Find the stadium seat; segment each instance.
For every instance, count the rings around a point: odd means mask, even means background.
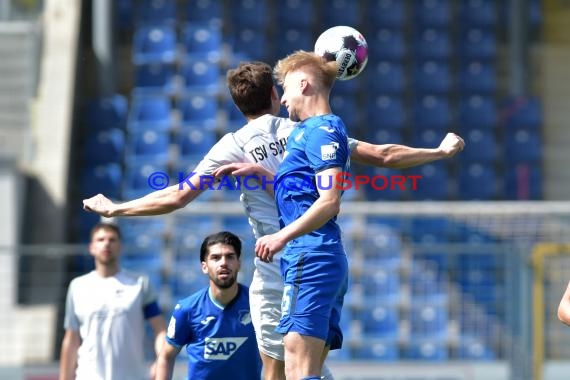
[[[430,60],[448,60],[451,56],[452,48],[449,35],[447,31],[431,28],[415,30],[413,42],[414,52],[416,59],[425,61]]]
[[[333,113],[337,115],[341,118],[345,125],[348,131],[355,129],[358,124],[358,112],[354,112],[357,108],[357,102],[355,97],[349,97],[341,95],[336,95],[334,90],[330,97],[330,105]]]
[[[397,305],[391,304],[371,304],[357,313],[359,322],[361,322],[363,335],[369,337],[395,338],[398,336],[399,328],[399,313]]]
[[[491,63],[486,63],[479,61],[472,61],[462,66],[459,76],[459,90],[465,94],[477,94],[482,95],[487,94],[491,95],[497,90],[497,82],[495,66]]]
[[[366,37],[369,47],[374,47],[369,50],[369,58],[371,62],[378,61],[400,61],[407,55],[407,47],[404,35],[402,31],[389,29],[383,28],[385,29],[378,29],[370,32]]]
[[[83,152],[84,154],[85,164],[89,165],[107,163],[120,163],[123,161],[125,149],[125,135],[123,130],[116,128],[90,133]]]
[[[121,267],[128,270],[146,275],[149,279],[150,283],[155,291],[160,291],[162,284],[162,276],[161,272],[162,266],[162,261],[160,256],[155,257],[145,256],[133,256],[124,254],[121,258]]]
[[[448,306],[446,302],[442,304],[437,304],[413,302],[411,305],[410,314],[410,336],[415,340],[425,338],[445,338],[448,334]]]
[[[174,220],[172,230],[172,247],[174,255],[178,260],[185,258],[191,261],[199,253],[201,244],[206,236],[219,229],[214,219],[210,217],[192,215],[176,214]]]
[[[518,200],[540,200],[542,197],[542,172],[539,164],[519,163],[512,166],[507,167],[505,175],[505,195],[507,199]]]
[[[212,131],[217,127],[217,117],[218,109],[217,98],[210,96],[198,96],[188,97],[179,99],[177,106],[181,116],[180,125],[183,128],[193,128],[204,129]]]
[[[395,29],[404,27],[406,20],[406,12],[404,2],[397,0],[373,0],[369,2],[365,11],[371,25],[376,25],[383,28],[391,28]]]
[[[504,100],[501,105],[501,113],[502,115],[501,122],[509,130],[520,128],[532,129],[536,130],[540,128],[543,120],[542,111],[542,107],[540,101],[537,97],[529,96],[520,96],[516,97],[511,97]]]
[[[170,99],[164,96],[145,96],[133,98],[128,121],[127,128],[129,132],[133,132],[153,129],[157,131],[167,131],[172,127],[171,112],[171,106]]]
[[[135,67],[135,79],[133,93],[135,96],[159,94],[171,95],[175,93],[177,88],[177,84],[174,65],[168,64],[147,64],[145,65],[139,65]]]
[[[268,21],[270,18],[266,17],[268,10],[267,0],[237,0],[231,2],[231,7],[230,11],[233,18],[233,25],[235,30],[239,30],[243,28],[252,28],[257,30],[261,30],[267,26]]]
[[[461,0],[459,6],[459,17],[462,25],[481,27],[490,28],[496,25],[497,21],[498,9],[496,9],[496,2],[493,0]]]
[[[406,111],[402,99],[399,97],[394,97],[383,95],[375,97],[371,97],[367,99],[367,119],[371,121],[373,124],[372,128],[379,128],[389,130],[400,130],[404,128]]]
[[[277,3],[275,8],[277,16],[277,22],[280,27],[285,28],[303,28],[310,29],[314,20],[315,8],[314,0],[282,0]]]
[[[496,38],[493,31],[476,28],[468,28],[461,33],[460,39],[460,44],[457,50],[462,61],[482,60],[491,61],[496,58],[497,45],[496,47]]]
[[[314,42],[312,34],[309,29],[297,28],[288,28],[280,31],[274,45],[274,59],[281,59],[290,54],[300,49],[308,51],[312,51],[314,47]]]
[[[105,194],[108,198],[115,199],[121,199],[121,183],[123,175],[123,172],[120,165],[116,163],[109,163],[83,168],[82,171],[80,186],[80,192],[83,197],[91,197],[100,193]]]
[[[128,140],[128,146],[125,161],[130,164],[141,163],[167,163],[169,159],[170,137],[169,132],[150,130],[138,131],[130,134]]]
[[[149,1],[135,1],[136,7],[136,20],[139,25],[154,25],[167,24],[171,25],[175,24],[177,11],[176,6],[176,0],[153,0]]]
[[[378,95],[391,94],[399,95],[403,93],[406,85],[406,74],[403,65],[397,62],[384,61],[380,61],[375,64],[369,62],[362,75],[366,78],[366,86],[370,96]],[[337,90],[335,84],[335,92]]]
[[[446,28],[450,25],[452,14],[449,0],[422,0],[413,2],[413,11],[415,24],[421,27]]]
[[[244,55],[248,58],[244,60],[255,60],[266,59],[269,55],[268,49],[267,34],[252,28],[244,28],[235,32],[230,39],[232,46],[234,55]],[[239,59],[234,66],[237,66],[238,62],[245,59]]]
[[[453,229],[453,225],[448,218],[442,217],[416,217],[411,220],[410,227],[410,236],[413,242],[424,244],[445,243],[449,241]]]
[[[410,190],[411,197],[415,200],[447,200],[449,196],[448,171],[445,165],[441,163],[430,163],[412,170],[412,175],[421,176],[416,180],[417,186],[415,190]]]
[[[447,304],[448,298],[446,291],[446,284],[441,261],[443,254],[427,256],[425,254],[422,256],[418,255],[414,255],[413,259],[412,268],[410,275],[410,289],[411,301],[413,304],[418,303],[441,306]]]
[[[402,240],[399,232],[390,226],[375,224],[368,226],[364,235],[362,238],[362,252],[363,258],[372,264],[379,265],[383,265],[390,268],[398,268],[401,263]]]
[[[333,0],[327,4],[327,6],[323,7],[323,17],[320,19],[323,20],[323,30],[338,25],[357,25],[360,20],[361,3],[348,0]]]
[[[180,68],[180,73],[182,78],[183,84],[182,90],[185,95],[218,95],[222,90],[221,77],[222,79],[219,66],[204,59],[196,59],[184,63]]]
[[[177,138],[177,142],[179,150],[179,159],[184,160],[201,159],[217,141],[216,134],[212,131],[207,130],[200,128],[188,128],[180,131]]]
[[[223,15],[222,2],[218,0],[190,0],[185,2],[186,21],[191,22],[205,22],[214,27],[220,27],[222,22]]]
[[[412,128],[416,130],[422,130],[429,129],[443,131],[449,130],[452,116],[449,102],[446,97],[430,95],[426,95],[424,96],[418,96],[414,103]]]
[[[495,170],[492,164],[474,163],[466,163],[461,169],[459,177],[458,194],[459,198],[467,200],[494,200],[497,196],[497,179]]]
[[[393,169],[383,168],[368,167],[365,169],[365,173],[370,179],[371,184],[360,185],[360,190],[364,190],[366,200],[371,201],[377,201],[381,200],[385,201],[394,200],[401,200],[406,199],[408,192],[408,183],[406,182],[406,178],[401,171]],[[356,187],[354,178],[352,178],[353,186]]]
[[[515,130],[509,130],[505,135],[505,159],[509,164],[526,163],[535,163],[539,162],[542,156],[542,146],[540,134],[536,130],[522,129],[517,129]]]
[[[113,128],[125,129],[126,125],[128,112],[128,102],[125,96],[117,94],[93,98],[88,100],[86,106],[86,122],[90,131],[94,131]]]
[[[423,339],[421,340],[413,340],[407,343],[403,350],[403,359],[430,361],[443,361],[448,359],[449,355],[445,340],[439,339]]]
[[[216,63],[221,59],[222,35],[220,28],[201,23],[188,23],[183,28],[181,37],[181,41],[184,48],[185,58],[186,60],[191,62],[195,60],[195,59],[206,60],[211,63]]]
[[[465,97],[461,98],[458,109],[458,116],[460,129],[465,134],[474,129],[484,130],[488,130],[490,131],[496,128],[498,116],[494,99],[491,97],[475,95]]]
[[[124,198],[129,200],[141,197],[154,191],[162,185],[168,185],[170,180],[167,176],[168,174],[168,167],[164,164],[160,164],[156,165],[148,163],[149,164],[135,164],[126,166],[125,175],[123,179],[123,192]]]
[[[398,130],[389,130],[383,129],[367,128],[365,134],[364,139],[368,142],[376,144],[402,144],[403,140],[401,132]]]
[[[172,296],[174,300],[180,300],[185,298],[199,290],[208,286],[208,277],[200,271],[195,255],[194,256],[177,260],[171,274],[171,284]]]
[[[134,36],[133,43],[133,63],[137,65],[155,63],[174,63],[177,58],[177,37],[174,27],[168,26],[158,26],[144,26],[137,29]]]
[[[231,99],[226,101],[224,105],[224,109],[226,113],[227,117],[227,124],[226,131],[229,132],[235,131],[243,126],[247,123],[247,120]]]
[[[490,164],[496,161],[497,155],[497,146],[495,137],[492,131],[481,129],[472,129],[463,134],[467,148],[461,154],[460,160],[464,162],[476,162]]]
[[[435,94],[446,93],[450,91],[452,84],[451,76],[448,65],[444,63],[440,63],[436,61],[421,61],[414,64],[413,79],[414,90],[416,93],[427,94]]]
[[[90,238],[91,231],[94,226],[101,221],[101,217],[97,214],[93,212],[89,212],[81,208],[75,212],[74,222],[73,225],[75,228],[75,235],[77,238],[76,243],[89,243],[91,239]],[[92,257],[83,259],[79,259],[79,266],[88,265],[90,271],[93,262]],[[96,195],[91,193],[88,195]]]
[[[353,359],[357,360],[376,361],[384,362],[385,361],[396,361],[399,359],[398,344],[397,339],[387,339],[365,338],[358,341],[355,346],[353,352]]]
[[[438,147],[441,141],[445,137],[445,132],[432,129],[423,129],[419,130],[415,128],[412,132],[411,141],[413,146],[424,148],[434,148]]]
[[[119,225],[121,229],[123,248],[126,255],[137,257],[145,256],[150,257],[161,257],[164,244],[163,240],[166,230],[166,224],[163,219],[151,217],[144,217],[142,218],[127,218],[120,221]]]
[[[400,298],[400,279],[399,268],[395,265],[375,264],[371,262],[363,271],[359,277],[354,279],[354,282],[361,284],[364,297],[369,301],[380,302],[397,302]]]
[[[472,360],[491,361],[497,359],[497,355],[490,344],[480,337],[462,336],[459,342],[459,349],[458,358],[464,360]]]
[[[133,27],[135,15],[134,4],[134,0],[117,0],[113,3],[114,5],[114,24],[116,28],[120,31],[129,31]]]

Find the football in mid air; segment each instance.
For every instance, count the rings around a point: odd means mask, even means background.
[[[323,57],[328,61],[336,61],[338,65],[337,79],[342,80],[346,80],[353,79],[362,72],[366,65],[368,58],[368,46],[366,41],[362,34],[354,28],[347,26],[335,26],[324,31],[317,39],[314,49],[315,53]]]

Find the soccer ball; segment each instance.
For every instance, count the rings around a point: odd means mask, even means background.
[[[362,34],[354,28],[347,26],[335,26],[324,31],[317,39],[314,49],[315,53],[329,61],[336,61],[338,65],[337,79],[342,80],[347,80],[352,79],[361,73],[367,64],[368,56],[368,46],[366,41]]]

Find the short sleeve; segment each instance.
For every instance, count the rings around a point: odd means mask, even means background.
[[[212,173],[222,165],[243,161],[243,153],[234,138],[233,134],[228,133],[219,140],[209,151],[195,168],[188,168],[199,175],[212,175]]]
[[[158,304],[157,298],[157,294],[149,280],[149,279],[146,275],[142,275],[142,280],[143,284],[142,285],[143,292],[142,296],[143,302],[143,310],[144,318],[147,319],[154,317],[161,314],[161,310]]]
[[[192,343],[193,336],[190,324],[188,322],[188,312],[180,305],[182,304],[177,304],[175,307],[169,322],[167,330],[166,339],[168,343],[178,348],[180,348],[187,344]]]
[[[348,136],[348,141],[349,151],[351,152],[355,149],[359,142],[359,140],[349,137]]]
[[[323,125],[313,129],[307,139],[306,148],[305,153],[308,159],[310,167],[316,172],[335,167],[345,168],[349,156],[348,143],[347,138],[344,132],[340,130],[340,127],[336,127],[329,125]]]
[[[78,331],[80,328],[79,320],[75,311],[75,306],[73,294],[74,292],[74,282],[72,281],[69,286],[66,298],[66,303],[64,321],[64,328],[76,331]]]

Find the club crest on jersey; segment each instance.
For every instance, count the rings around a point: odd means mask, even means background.
[[[242,310],[240,311],[239,312],[239,320],[241,324],[246,325],[251,323],[251,315],[249,311],[247,310]]]
[[[321,148],[321,156],[322,160],[332,160],[336,159],[336,152],[339,146],[339,144],[335,142],[326,145],[322,145]]]
[[[248,338],[246,337],[237,337],[217,338],[215,337],[211,338],[209,337],[205,339],[204,352],[204,358],[211,360],[228,360],[239,348]]]

